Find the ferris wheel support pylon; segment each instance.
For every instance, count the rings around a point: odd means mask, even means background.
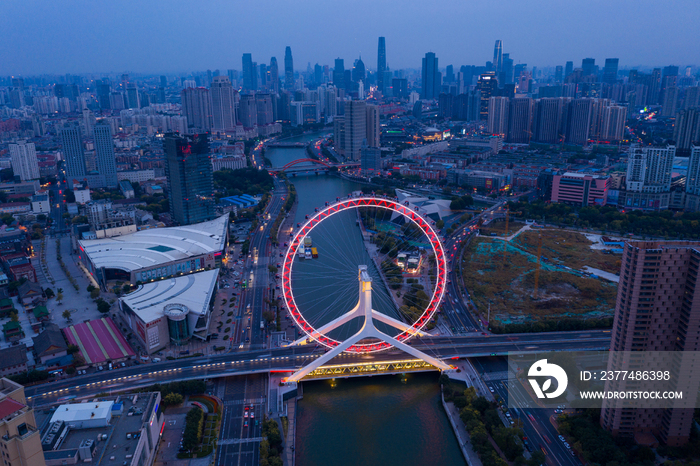
[[[449,370],[453,368],[440,360],[424,353],[378,330],[374,324],[374,318],[382,315],[372,309],[372,280],[365,265],[359,265],[359,281],[360,291],[358,304],[350,312],[326,325],[325,327],[334,324],[333,329],[357,317],[364,317],[364,323],[357,333],[333,348],[325,354],[296,372],[284,381],[288,383],[297,383],[304,377],[323,365],[353,345],[366,338],[376,338],[393,346],[442,370]],[[402,326],[401,330],[405,330],[406,325],[389,317],[383,322],[394,327],[396,323]]]

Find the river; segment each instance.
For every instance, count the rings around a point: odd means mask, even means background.
[[[423,464],[460,465],[464,463],[457,441],[440,403],[437,373],[407,374],[402,382],[401,375],[337,380],[333,389],[330,381],[304,382],[304,397],[298,404],[296,458],[299,466],[376,464],[389,465]],[[341,213],[326,220],[311,232],[314,246],[318,248],[319,258],[308,261],[297,260],[293,266],[292,279],[297,304],[311,324],[317,327],[350,310],[358,298],[357,265],[366,264],[373,278],[373,308],[398,318],[396,310],[363,243],[353,210]],[[295,186],[298,197],[295,223],[301,223],[318,208],[363,187],[359,184],[328,174],[308,174],[288,178]],[[277,167],[308,156],[304,148],[267,148],[265,156]],[[357,331],[360,319],[331,333],[331,337],[342,339]],[[310,141],[328,132],[289,138],[285,142]],[[393,335],[399,332],[380,323],[377,328]]]

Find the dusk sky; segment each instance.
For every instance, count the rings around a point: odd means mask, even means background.
[[[255,61],[268,64],[272,55],[282,64],[285,46],[291,46],[296,70],[305,70],[307,62],[332,65],[334,58],[342,57],[348,67],[361,54],[367,68],[376,69],[378,35],[386,37],[388,66],[392,69],[420,67],[424,52],[435,51],[441,66],[480,65],[492,59],[494,40],[503,39],[503,52],[509,52],[515,62],[541,67],[563,65],[569,59],[579,68],[583,57],[593,57],[601,67],[606,57],[620,58],[620,67],[677,65],[682,67],[700,64],[697,26],[700,22],[699,0],[470,0],[448,0],[444,2],[364,0],[341,2],[313,0],[288,1],[180,0],[105,1],[87,0],[3,0],[0,9],[0,73],[7,75],[107,72],[158,73],[200,71],[208,69],[241,69],[242,53],[251,52]]]

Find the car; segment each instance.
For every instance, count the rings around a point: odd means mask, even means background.
[[[250,418],[253,419],[254,419],[255,416],[253,411],[251,411],[250,414]]]
[[[125,362],[121,362],[120,364],[120,368],[121,366],[122,368],[126,367],[126,363]]]
[[[488,387],[491,393],[494,393],[494,389],[493,388],[489,386],[490,387]]]
[[[554,412],[554,413],[559,414],[563,413],[563,410],[559,409],[555,409]]]
[[[564,446],[568,449],[570,449],[570,445],[566,442],[564,442]]]
[[[244,413],[244,418],[248,418],[249,414],[250,413],[246,410]]]
[[[565,439],[563,435],[559,435],[558,437],[563,443],[565,440]]]

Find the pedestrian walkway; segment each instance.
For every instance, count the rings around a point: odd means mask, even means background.
[[[283,456],[285,465],[291,466],[295,464],[295,451],[296,427],[296,399],[294,397],[286,403],[287,408],[288,426],[288,430],[285,438]]]
[[[466,461],[469,466],[481,466],[482,463],[477,454],[473,449],[470,442],[470,437],[463,422],[460,419],[458,410],[452,402],[445,402],[443,393],[441,395],[442,403],[457,438],[461,450]]]

